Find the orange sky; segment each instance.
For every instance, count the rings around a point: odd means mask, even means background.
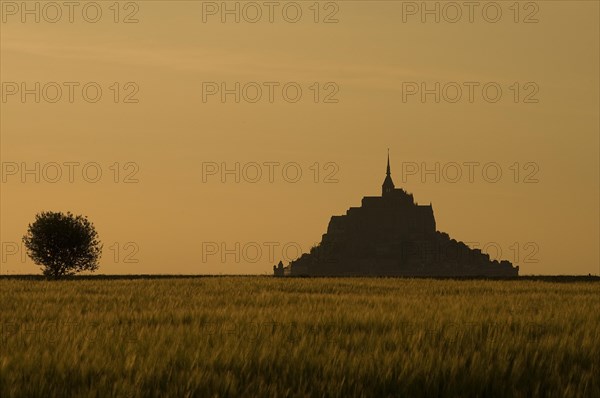
[[[113,2],[99,2],[103,15],[93,24],[95,8],[74,8],[72,24],[66,8],[55,24],[56,10],[40,4],[40,22],[20,8],[21,2],[2,2],[0,76],[2,91],[0,120],[2,173],[1,208],[2,274],[37,273],[39,267],[22,258],[16,245],[36,213],[43,210],[70,211],[90,217],[105,245],[99,273],[160,273],[213,274],[270,273],[275,262],[319,241],[331,215],[342,214],[364,196],[379,194],[385,171],[386,148],[390,148],[394,182],[413,193],[417,202],[433,204],[438,229],[457,239],[488,249],[520,266],[521,274],[599,274],[599,4],[592,1],[521,2],[518,16],[512,2],[496,2],[502,14],[497,23],[491,23],[496,9],[478,2],[470,22],[467,8],[454,24],[455,10],[440,3],[440,23],[434,21],[435,15],[421,15],[421,2],[360,1],[320,2],[318,17],[313,2],[277,3],[270,23],[267,8],[254,24],[255,3],[240,2],[240,23],[230,14],[222,24],[220,2],[164,1],[123,2],[116,17]],[[239,82],[239,104],[233,95],[208,94],[207,89],[220,89],[223,81],[230,90]],[[421,99],[421,83],[431,90],[439,83],[439,104],[432,93]],[[220,175],[222,166],[232,170],[238,162],[239,174]],[[302,10],[298,23],[289,23],[294,17],[295,6]],[[453,183],[457,163],[463,173]],[[98,86],[103,97],[92,103]],[[503,95],[493,103],[497,86]],[[293,103],[298,86],[303,96]],[[298,169],[303,173],[297,182],[292,182]],[[497,182],[492,182],[498,169],[503,173]],[[463,96],[453,103],[459,86]],[[469,163],[475,172],[469,182]]]

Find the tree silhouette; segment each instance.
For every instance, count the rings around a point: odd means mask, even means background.
[[[98,261],[101,256],[102,247],[93,224],[86,217],[79,215],[75,216],[69,212],[65,214],[61,212],[42,212],[37,214],[34,222],[28,226],[27,234],[22,239],[30,258],[38,265],[42,266],[44,276],[57,279],[64,276],[71,275],[85,270],[94,271],[98,268]]]

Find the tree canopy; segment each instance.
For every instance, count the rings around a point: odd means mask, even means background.
[[[22,239],[29,256],[34,262],[42,267],[44,275],[53,278],[58,278],[84,271],[95,271],[98,267],[98,262],[101,256],[102,246],[94,226],[85,216],[78,215],[76,216],[69,212],[65,213],[59,212],[42,212],[37,214],[34,222],[28,226],[27,232]]]

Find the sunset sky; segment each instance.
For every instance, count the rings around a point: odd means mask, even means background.
[[[555,1],[523,2],[516,10],[511,2],[497,2],[502,13],[497,23],[490,22],[495,12],[479,2],[470,21],[467,8],[455,23],[449,22],[456,10],[440,7],[440,22],[416,9],[422,2],[380,1],[296,2],[302,14],[294,24],[295,10],[278,1],[270,23],[267,8],[254,24],[255,9],[240,1],[240,22],[220,13],[221,2],[181,1],[122,2],[117,16],[112,2],[99,2],[103,15],[93,24],[94,10],[75,8],[71,24],[66,7],[56,24],[45,20],[55,18],[56,10],[40,8],[40,23],[21,11],[21,2],[2,2],[0,78],[2,85],[0,120],[2,173],[1,208],[2,274],[39,273],[39,267],[13,250],[37,212],[48,210],[88,215],[105,245],[99,273],[266,274],[279,259],[294,258],[297,247],[307,252],[325,234],[330,217],[359,204],[363,196],[380,195],[389,147],[394,183],[412,193],[418,203],[432,203],[438,228],[458,240],[470,242],[520,266],[520,274],[600,274],[599,245],[599,19],[600,5],[594,1]],[[232,89],[240,82],[240,102],[232,95],[208,95],[207,89]],[[440,99],[406,91],[423,87],[433,91],[439,82]],[[220,175],[223,167],[233,170],[238,162],[239,173]],[[101,87],[102,97],[94,104],[95,87]],[[293,103],[296,88],[300,86],[303,96]],[[503,95],[494,103],[495,88],[500,87]],[[57,87],[61,87],[62,97],[54,102]],[[454,102],[457,85],[463,96]],[[258,86],[263,96],[253,103]],[[206,253],[207,248],[219,248],[218,254]],[[258,163],[263,175],[254,179]],[[36,81],[40,102],[35,103]],[[455,178],[456,164],[463,174]],[[303,174],[293,183],[298,168]],[[493,183],[498,168],[503,174]],[[97,169],[103,173],[94,184]]]

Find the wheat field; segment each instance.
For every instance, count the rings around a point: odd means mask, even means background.
[[[1,321],[0,396],[49,397],[180,397],[203,396],[213,397],[358,396],[430,396],[600,396],[600,282],[577,282],[403,279],[383,278],[325,278],[307,279],[259,277],[176,278],[109,279],[95,278],[57,281],[17,278],[0,278]]]

